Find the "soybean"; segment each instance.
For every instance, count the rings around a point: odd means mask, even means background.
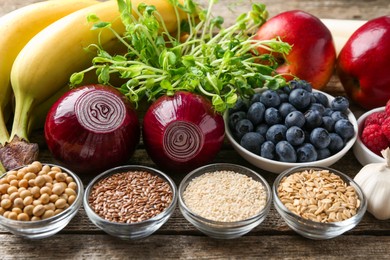
[[[56,166],[44,165],[37,160],[31,164],[17,170],[8,171],[5,176],[0,179],[0,215],[7,218],[20,221],[35,221],[52,217],[62,212],[76,201],[78,187],[73,178]]]

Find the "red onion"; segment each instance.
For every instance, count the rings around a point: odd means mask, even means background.
[[[137,115],[131,104],[124,95],[112,87],[100,85],[88,85],[71,90],[64,94],[49,110],[45,124],[45,138],[49,149],[55,158],[73,170],[80,173],[90,173],[97,174],[107,169],[121,164],[129,160],[139,142],[140,136],[140,126]]]
[[[172,172],[186,172],[200,166],[204,165],[213,160],[220,149],[224,140],[224,124],[223,117],[214,111],[210,101],[202,96],[187,92],[178,91],[172,97],[164,96],[155,101],[149,108],[146,113],[144,118],[142,131],[144,144],[148,153],[151,158],[159,167]]]

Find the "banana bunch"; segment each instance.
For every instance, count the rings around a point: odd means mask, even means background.
[[[85,49],[92,44],[100,45],[110,50],[114,49],[118,41],[115,33],[121,34],[125,32],[125,27],[121,20],[117,2],[113,0],[101,2],[94,0],[49,0],[33,4],[15,11],[0,18],[0,82],[0,160],[6,169],[12,168],[29,163],[38,158],[38,144],[30,144],[28,140],[29,133],[35,121],[42,122],[51,106],[68,88],[68,82],[72,73],[82,70],[90,66],[94,54]],[[141,3],[155,6],[167,26],[168,30],[172,32],[176,30],[179,23],[174,9],[169,0],[132,0],[133,9]],[[100,20],[110,22],[113,29],[91,30],[93,24],[87,21],[87,17],[92,14],[96,15]],[[11,134],[7,131],[5,111],[9,108],[13,104],[14,115]],[[12,95],[14,99],[12,103]]]

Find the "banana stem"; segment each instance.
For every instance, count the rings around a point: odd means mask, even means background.
[[[9,141],[11,142],[14,138],[16,136],[20,138],[22,140],[24,140],[28,142],[28,138],[29,120],[30,119],[33,106],[34,100],[33,98],[19,98],[16,102],[15,112],[14,119],[12,127],[12,129]]]
[[[9,132],[8,132],[4,116],[4,113],[1,109],[0,112],[0,146],[2,145],[4,146],[7,141],[8,141],[10,136],[9,137]]]

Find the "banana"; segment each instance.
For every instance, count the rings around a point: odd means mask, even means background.
[[[10,115],[6,114],[5,109],[10,103],[12,96],[12,90],[10,84],[10,75],[13,62],[20,51],[29,40],[40,31],[55,21],[79,9],[98,3],[96,0],[52,0],[31,4],[11,12],[1,17],[0,18],[0,106],[0,145],[8,141],[9,135],[6,126],[6,119]]]

